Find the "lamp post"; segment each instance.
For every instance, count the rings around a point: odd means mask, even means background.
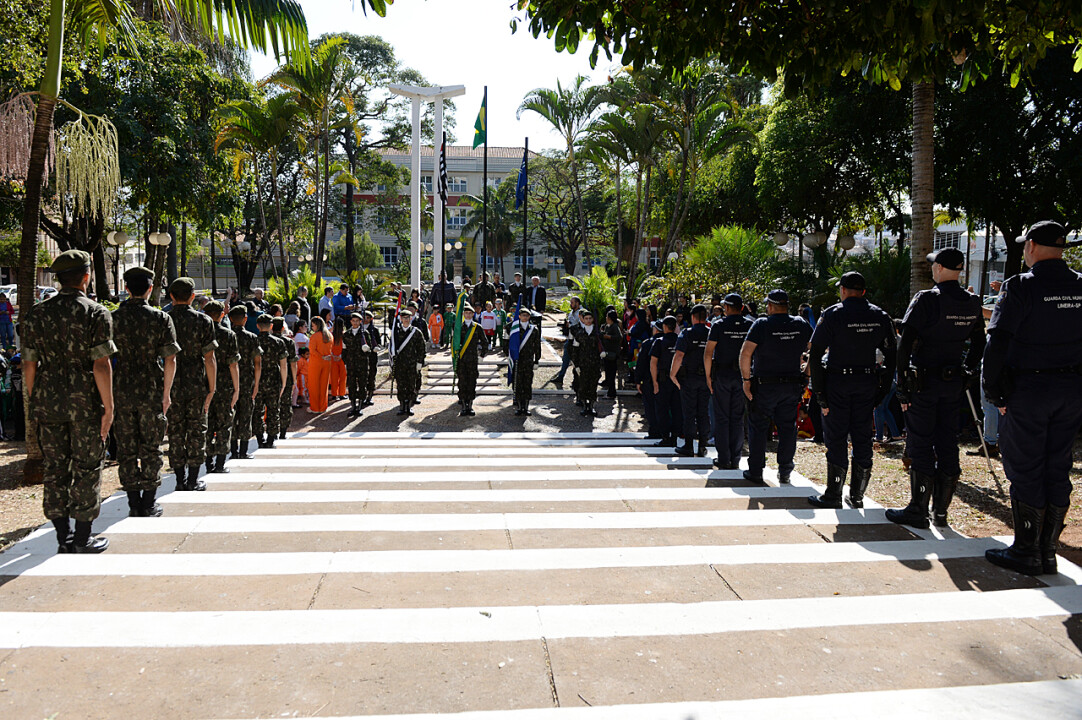
[[[106,238],[107,242],[115,250],[114,275],[114,287],[116,296],[119,297],[119,286],[121,253],[121,249],[126,245],[129,239],[125,231],[112,231],[108,233]]]

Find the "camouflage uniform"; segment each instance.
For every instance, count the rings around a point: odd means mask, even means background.
[[[214,323],[209,317],[186,304],[174,304],[169,313],[174,325],[181,350],[177,357],[177,370],[171,394],[172,403],[168,412],[168,428],[170,465],[176,471],[182,468],[199,466],[203,463],[206,444],[207,416],[203,409],[208,389],[204,358],[206,354],[217,348]]]
[[[488,340],[478,323],[474,321],[469,327],[464,322],[461,327],[460,336],[459,356],[457,361],[458,391],[459,400],[463,403],[467,412],[476,396],[476,386],[479,373],[479,357],[488,352]]]
[[[343,333],[343,351],[342,355],[347,375],[347,388],[351,406],[356,410],[364,400],[366,396],[368,382],[367,378],[369,366],[367,357],[373,349],[368,344],[368,339],[363,326],[354,331],[352,327],[346,329]],[[370,347],[368,351],[362,350],[366,346]]]
[[[238,401],[234,409],[234,418],[232,432],[233,445],[242,445],[245,449],[252,436],[252,423],[254,410],[255,372],[255,362],[263,353],[257,336],[244,328],[243,324],[233,326],[238,346],[240,390]]]
[[[166,419],[162,409],[164,384],[163,369],[159,361],[176,355],[180,350],[173,324],[169,315],[149,305],[145,299],[133,298],[122,303],[112,315],[117,352],[113,378],[115,413],[113,433],[116,440],[119,478],[122,489],[129,492],[155,490],[160,484],[160,472],[163,464],[161,447],[166,431]]]
[[[573,351],[573,361],[578,372],[577,387],[578,397],[585,403],[592,404],[596,401],[597,389],[601,374],[601,360],[600,331],[595,323],[591,333],[586,332],[583,324],[572,326],[571,331],[574,342]]]
[[[541,334],[537,327],[529,324],[525,332],[530,333],[523,343],[520,339],[519,358],[514,367],[514,402],[517,407],[526,408],[532,398],[532,390],[535,366],[535,360],[540,346]]]
[[[52,297],[24,312],[25,318],[20,324],[23,361],[39,363],[30,400],[31,415],[38,421],[38,439],[42,448],[44,468],[43,509],[45,517],[55,520],[71,517],[77,521],[90,522],[97,518],[100,508],[100,479],[105,446],[100,434],[104,410],[93,372],[94,361],[111,355],[117,350],[112,340],[112,321],[108,310],[75,288],[65,287]]]
[[[282,384],[280,368],[280,361],[287,358],[287,352],[280,339],[261,329],[258,338],[259,345],[262,350],[262,368],[259,389],[255,402],[252,417],[252,428],[257,438],[264,438],[270,443],[280,431],[280,404],[282,392]]]
[[[280,341],[286,353],[287,365],[286,383],[279,402],[279,426],[280,434],[285,433],[288,429],[293,417],[292,394],[294,383],[294,374],[298,361],[297,348],[292,340],[277,333],[273,335]]]
[[[235,408],[232,404],[234,388],[230,367],[240,360],[237,335],[223,323],[217,323],[214,327],[217,345],[215,352],[217,369],[216,391],[212,400],[208,416],[206,447],[206,456],[226,455],[229,451]]]
[[[381,335],[374,322],[362,327],[362,331],[366,336],[366,342],[371,350],[364,355],[367,366],[363,396],[364,403],[370,403],[374,395],[378,364],[378,349],[381,344]]]
[[[414,327],[404,328],[397,322],[392,332],[395,350],[393,361],[393,372],[398,401],[406,407],[413,404],[417,397],[418,378],[421,373],[417,367],[423,360],[425,356],[425,348],[424,335]],[[410,338],[407,343],[406,337]]]

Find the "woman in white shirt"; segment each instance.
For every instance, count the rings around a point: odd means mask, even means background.
[[[307,324],[302,321],[298,321],[293,326],[293,341],[296,347],[297,351],[308,346]]]

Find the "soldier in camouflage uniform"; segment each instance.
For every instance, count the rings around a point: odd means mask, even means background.
[[[279,339],[271,335],[272,317],[266,314],[262,314],[257,318],[258,340],[262,353],[263,369],[252,415],[252,427],[260,447],[273,448],[275,439],[278,434],[280,422],[279,413],[280,403],[288,372],[286,351]]]
[[[488,352],[488,339],[473,320],[474,312],[472,306],[464,302],[462,310],[463,321],[460,330],[456,373],[458,377],[458,395],[462,408],[459,416],[472,416],[476,414],[472,407],[476,394],[476,386],[479,373],[479,358]]]
[[[397,397],[400,403],[398,415],[413,415],[412,406],[417,396],[418,379],[425,354],[424,335],[415,327],[411,325],[412,311],[405,309],[400,314],[399,323],[392,329],[392,365],[393,379],[397,387]]]
[[[91,535],[92,523],[100,511],[100,479],[106,439],[113,420],[112,368],[109,357],[115,352],[110,312],[84,295],[89,280],[90,254],[72,249],[59,255],[50,268],[62,285],[58,294],[25,311],[19,330],[22,344],[22,371],[32,414],[37,421],[44,466],[43,512],[56,528],[59,553],[100,553],[108,547],[108,540]],[[75,520],[74,534],[70,527],[70,518]]]
[[[359,313],[355,312],[350,315],[350,327],[343,332],[343,351],[342,355],[346,370],[347,376],[346,382],[351,408],[347,417],[351,418],[361,416],[361,406],[365,397],[369,364],[367,357],[371,351],[363,326],[363,316]]]
[[[229,451],[235,409],[240,396],[239,353],[236,334],[223,323],[224,307],[219,301],[210,301],[204,308],[204,312],[214,324],[218,346],[215,352],[217,369],[216,391],[209,410],[206,446],[206,465],[208,473],[229,473],[225,466],[226,455]]]
[[[524,307],[519,310],[519,343],[518,360],[514,366],[514,394],[515,414],[522,416],[530,415],[529,406],[532,396],[535,360],[538,355],[541,338],[540,330],[531,321],[532,311]]]
[[[182,276],[171,283],[168,291],[173,304],[169,312],[181,350],[177,357],[177,372],[171,395],[172,402],[168,414],[169,458],[176,477],[176,490],[181,491],[201,491],[206,489],[205,483],[199,479],[199,472],[205,456],[207,416],[217,385],[217,365],[214,351],[217,347],[214,324],[208,316],[194,310],[190,305],[194,295],[194,281]]]
[[[292,339],[284,336],[285,320],[280,317],[275,317],[272,321],[272,335],[280,341],[287,354],[287,372],[285,382],[279,405],[279,420],[280,428],[278,437],[284,440],[293,416],[292,393],[297,380],[298,357],[296,346]]]
[[[577,389],[578,395],[583,404],[582,416],[597,416],[593,406],[596,401],[597,389],[601,374],[601,348],[598,331],[591,312],[584,308],[580,313],[581,324],[572,327],[573,361],[578,372]]]
[[[231,451],[233,459],[249,459],[247,451],[252,434],[252,421],[255,400],[261,375],[261,359],[262,351],[257,336],[246,329],[247,311],[244,305],[236,305],[229,310],[229,320],[237,340],[239,360],[238,365],[240,388],[238,400],[234,410]]]
[[[125,271],[124,278],[130,297],[113,312],[114,340],[117,346],[116,365],[114,369],[114,396],[116,415],[113,431],[116,444],[119,480],[128,497],[130,517],[159,517],[163,509],[155,501],[163,463],[161,446],[166,432],[166,413],[170,405],[170,395],[176,369],[176,354],[180,351],[172,321],[167,314],[147,303],[155,273],[144,267],[135,267]]]
[[[382,342],[379,330],[373,321],[374,317],[371,311],[365,311],[364,316],[364,322],[362,330],[366,337],[366,344],[369,349],[364,352],[367,365],[367,371],[365,377],[364,393],[361,408],[372,406],[378,365],[378,349]]]

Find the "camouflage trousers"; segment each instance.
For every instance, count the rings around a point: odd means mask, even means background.
[[[578,370],[577,387],[576,389],[578,398],[583,401],[592,403],[596,402],[598,385],[601,377],[601,369],[599,365],[588,364],[584,363]]]
[[[98,517],[101,503],[100,490],[105,445],[100,436],[100,418],[77,422],[55,423],[38,423],[38,439],[42,449],[44,478],[43,499],[43,510],[45,517],[51,520],[70,516],[78,521],[92,521]]]
[[[403,361],[396,364],[394,368],[394,380],[396,384],[396,393],[398,401],[412,404],[417,397],[418,380],[420,373],[413,363],[408,363]]]
[[[287,375],[289,379],[280,398],[279,405],[279,426],[280,430],[288,430],[292,420],[293,414],[292,398],[293,384],[291,375]]]
[[[161,447],[166,431],[166,418],[158,402],[148,406],[137,403],[125,403],[117,403],[112,431],[116,442],[119,480],[123,491],[140,491],[156,489],[160,484],[160,474],[163,464]]]
[[[252,421],[254,409],[254,400],[252,396],[252,388],[242,388],[236,405],[234,409],[234,416],[231,436],[233,441],[246,442],[252,437]]]
[[[351,403],[357,403],[362,402],[366,399],[368,390],[368,384],[369,364],[367,358],[363,357],[357,360],[352,360],[346,363],[346,382],[348,394]]]
[[[473,363],[464,363],[460,361],[457,368],[458,396],[459,400],[463,402],[472,402],[476,397],[476,387],[479,374],[477,365]]]
[[[203,411],[205,396],[201,394],[197,397],[179,399],[175,398],[168,411],[168,429],[170,466],[175,470],[179,468],[203,464],[205,459],[207,420],[207,414]]]
[[[274,438],[280,431],[280,419],[279,412],[281,399],[277,388],[261,389],[256,398],[252,418],[252,430],[257,437],[269,436]]]
[[[366,363],[367,361],[367,371],[365,379],[364,394],[364,399],[369,399],[374,396],[376,376],[377,376],[378,360],[377,353],[374,351],[367,354]]]
[[[516,363],[514,370],[514,403],[521,406],[528,403],[532,398],[532,390],[534,375],[534,366],[530,358],[520,358],[520,362]]]
[[[231,390],[224,393],[216,392],[209,411],[206,438],[206,455],[210,456],[223,455],[229,452],[234,420],[234,409],[231,405],[232,395]]]

